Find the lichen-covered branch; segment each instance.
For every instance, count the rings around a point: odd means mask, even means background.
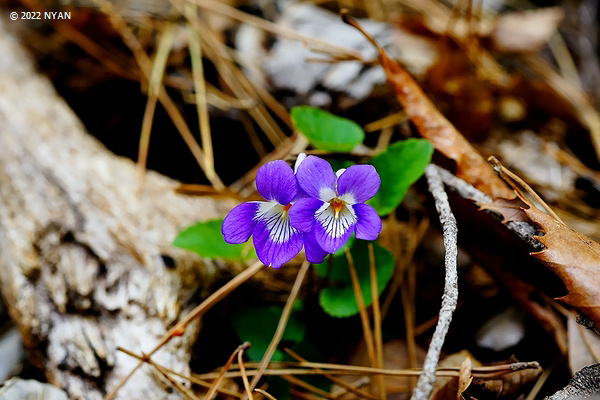
[[[115,350],[118,345],[139,353],[148,351],[191,306],[192,295],[209,283],[213,272],[229,265],[200,260],[195,255],[172,248],[171,243],[178,231],[193,222],[222,216],[233,204],[208,198],[190,198],[173,193],[178,183],[153,172],[148,172],[143,195],[136,196],[137,173],[133,162],[112,154],[86,132],[80,121],[57,94],[49,81],[36,73],[31,61],[0,20],[0,182],[0,291],[35,363],[44,370],[50,382],[65,389],[71,398],[99,399],[134,366],[136,360]],[[118,394],[120,399],[179,398],[176,393],[169,393],[156,371],[145,365]],[[199,326],[197,322],[190,325],[183,336],[172,341],[154,356],[156,363],[187,374],[191,348]]]
[[[455,309],[457,305],[458,295],[457,257],[458,253],[457,242],[458,231],[455,217],[452,213],[440,174],[435,166],[427,165],[425,172],[430,191],[433,197],[442,227],[445,250],[445,279],[444,292],[438,322],[426,355],[422,371],[418,379],[416,387],[410,400],[425,400],[429,399],[436,377],[436,371],[442,347]]]

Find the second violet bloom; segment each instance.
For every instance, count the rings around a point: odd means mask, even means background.
[[[380,186],[380,178],[374,167],[370,165],[354,165],[344,170],[338,171],[338,177],[328,162],[315,156],[307,156],[297,168],[296,176],[299,187],[308,197],[297,200],[289,212],[291,226],[305,233],[305,237],[315,241],[325,252],[334,253],[342,247],[354,232],[358,239],[375,240],[381,231],[383,223],[373,207],[364,203],[376,194]]]
[[[289,211],[299,194],[296,178],[291,168],[284,161],[278,160],[266,164],[259,169],[256,176],[256,188],[266,201],[246,202],[234,207],[223,221],[222,230],[224,238],[227,243],[237,244],[245,242],[252,236],[255,249],[258,257],[265,265],[277,268],[297,255],[304,245],[308,261],[318,263],[322,262],[326,254],[316,243],[313,237],[299,231],[290,225]]]

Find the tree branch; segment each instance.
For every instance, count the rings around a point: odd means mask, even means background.
[[[452,213],[444,187],[442,179],[438,168],[431,164],[426,167],[425,173],[430,191],[434,199],[443,232],[445,251],[445,281],[444,292],[438,322],[425,358],[423,369],[412,396],[410,400],[425,400],[429,399],[436,377],[436,371],[442,346],[449,328],[453,313],[456,307],[458,298],[457,253],[457,235],[458,231],[455,217]]]

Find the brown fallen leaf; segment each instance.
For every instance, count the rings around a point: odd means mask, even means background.
[[[503,197],[510,199],[514,198],[514,194],[496,174],[479,153],[439,111],[408,72],[398,63],[392,59],[383,48],[379,46],[371,36],[363,30],[359,24],[347,15],[347,11],[342,11],[342,17],[345,22],[359,30],[377,49],[379,53],[379,59],[393,88],[398,100],[422,137],[430,140],[436,149],[447,157],[455,161],[457,169],[456,175],[494,198]]]
[[[525,387],[533,383],[539,377],[542,372],[542,368],[538,366],[537,368],[530,368],[513,371],[494,378],[486,379],[474,379],[468,390],[469,394],[477,398],[488,399],[501,397],[505,399],[509,399],[516,398],[525,391]]]
[[[541,236],[534,236],[539,241],[547,248],[541,251],[530,254],[553,270],[560,278],[569,292],[559,299],[573,306],[588,316],[596,326],[600,328],[600,244],[577,232],[536,208],[532,207],[524,210],[530,220],[541,228],[545,234]]]
[[[500,364],[484,367],[465,350],[446,356],[440,363],[438,370],[458,370],[458,376],[452,377],[438,377],[434,385],[432,400],[477,399],[485,399],[501,397],[505,399],[511,399],[524,392],[524,387],[532,382],[541,374],[542,370],[538,363],[522,363]]]
[[[465,392],[473,380],[472,371],[472,366],[471,357],[467,356],[460,366],[458,381],[458,388],[456,396],[457,400],[459,400],[462,398],[463,392]]]
[[[502,222],[505,223],[511,221],[529,221],[529,219],[522,209],[529,207],[523,200],[516,196],[514,199],[497,198],[491,203],[481,204],[479,210],[483,210],[492,211],[500,214],[503,218]]]
[[[500,197],[513,198],[514,194],[496,175],[484,159],[442,114],[428,98],[419,86],[406,70],[388,56],[384,50],[380,48],[380,60],[386,72],[389,81],[392,85],[396,94],[397,98],[416,127],[421,136],[431,141],[436,149],[447,157],[455,161],[457,168],[456,175],[494,198]]]
[[[438,377],[435,382],[433,391],[431,396],[432,400],[453,400],[460,397],[468,385],[461,390],[461,378],[464,383],[467,374],[463,372],[463,365],[468,362],[468,375],[472,378],[471,372],[473,367],[481,367],[481,363],[472,359],[472,356],[466,349],[459,352],[451,354],[442,359],[438,365],[438,369],[453,368],[459,368],[459,377]]]

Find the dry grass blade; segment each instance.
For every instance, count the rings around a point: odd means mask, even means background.
[[[146,357],[150,357],[163,346],[176,336],[180,336],[184,332],[187,325],[193,320],[201,315],[229,294],[233,290],[259,272],[264,266],[261,262],[256,262],[236,276],[206,299],[188,314],[164,335],[156,346],[148,353]],[[114,399],[118,391],[143,363],[141,360],[131,371],[128,375],[123,378],[103,399],[108,400]]]
[[[345,247],[345,252],[352,282],[352,285],[360,316],[363,329],[363,333],[369,359],[372,367],[377,367],[373,335],[370,326],[369,318],[367,313],[361,288],[352,257],[349,248]]]
[[[328,53],[339,54],[354,60],[362,60],[361,54],[351,49],[344,48],[320,39],[300,34],[294,30],[282,27],[274,23],[258,17],[240,11],[228,5],[215,0],[190,0],[207,11],[221,14],[244,23],[248,23],[254,25],[263,30],[268,31],[278,36],[293,40],[299,40],[308,46],[322,49]]]
[[[408,117],[404,111],[399,111],[367,124],[363,129],[367,132],[372,132],[383,129],[392,127],[406,121]]]
[[[124,348],[118,347],[116,351],[120,351],[141,361],[146,362],[159,367],[164,371],[170,374],[178,376],[200,386],[210,388],[212,384],[204,380],[199,379],[193,376],[189,376],[172,370],[164,367],[152,361],[146,356],[142,356],[134,353]],[[237,398],[241,398],[242,394],[225,388],[218,388],[217,391],[224,394]]]
[[[283,159],[291,153],[297,141],[301,141],[303,136],[294,133],[292,136],[286,139],[271,152],[262,158],[260,162],[243,176],[231,185],[230,184],[230,189],[234,191],[240,191],[240,190],[254,181],[257,172],[260,167],[266,163],[278,159]]]
[[[251,390],[255,388],[262,375],[267,368],[272,357],[282,337],[290,315],[299,292],[310,265],[309,261],[304,261],[299,271],[279,321],[276,331],[259,365],[257,373],[252,380],[250,386]]]
[[[282,378],[291,383],[298,386],[308,390],[320,396],[328,399],[332,399],[333,397],[331,394],[325,391],[310,384],[290,375],[282,375]]]
[[[374,334],[376,353],[376,368],[384,368],[383,344],[382,335],[382,320],[379,299],[379,294],[373,244],[369,242],[368,247],[369,255],[370,273],[372,304],[374,330]],[[384,377],[380,374],[377,378],[378,381],[380,398],[382,400],[386,400],[386,387]]]
[[[537,396],[547,380],[551,373],[554,369],[555,365],[550,365],[549,367],[545,368],[541,375],[539,377],[534,386],[531,390],[530,392],[525,399],[526,400],[534,400],[538,397]]]
[[[162,374],[179,392],[185,395],[185,397],[191,400],[200,400],[194,393],[183,385],[178,381],[169,375],[168,371],[167,371],[161,366],[157,364],[152,360],[148,360],[148,362]]]
[[[214,159],[208,109],[207,106],[207,93],[202,62],[202,49],[199,36],[189,23],[187,29],[188,32],[189,48],[195,92],[195,97],[201,137],[206,162],[205,169],[209,181],[212,181],[216,175],[214,167]],[[189,4],[185,5],[185,14],[190,18],[197,16],[196,8]]]
[[[160,37],[154,62],[152,68],[150,77],[146,107],[143,118],[140,139],[138,149],[138,158],[137,162],[138,170],[138,194],[143,187],[146,166],[152,126],[156,104],[165,70],[169,54],[172,48],[175,29],[174,23],[167,23]]]
[[[258,97],[251,82],[245,76],[236,66],[225,48],[224,44],[220,42],[214,32],[202,21],[197,17],[191,18],[183,12],[183,3],[179,0],[170,0],[174,7],[184,14],[189,22],[196,30],[205,44],[207,50],[207,54],[217,69],[219,73],[231,91],[240,99],[246,99]],[[256,121],[272,144],[276,145],[285,139],[285,135],[263,105],[258,103],[252,108],[248,109],[248,111]]]
[[[408,238],[409,239],[407,248],[403,255],[401,250],[400,239],[397,233],[398,229],[394,230],[392,233],[393,246],[395,254],[397,254],[396,271],[386,297],[381,308],[383,317],[385,317],[394,298],[403,281],[406,269],[412,260],[415,253],[429,226],[429,220],[424,218],[412,231]],[[393,228],[397,228],[398,224],[394,214],[392,214],[389,219],[393,224]]]
[[[105,0],[94,0],[108,17],[115,30],[120,33],[125,43],[132,52],[141,70],[143,81],[149,82],[152,68],[152,64],[141,45],[131,30],[126,23],[114,10],[112,5]],[[196,160],[203,172],[208,176],[204,170],[206,165],[204,153],[202,149],[195,139],[186,122],[175,104],[167,93],[163,85],[161,85],[158,96],[158,99],[161,103]],[[216,175],[211,182],[217,189],[221,189],[225,186]]]
[[[244,350],[250,347],[250,342],[245,342],[239,347],[238,358],[238,363],[242,377],[243,382],[247,395],[250,400],[253,400],[252,391],[250,388],[250,386],[246,372],[243,362],[243,354]]]
[[[325,377],[338,385],[344,389],[344,394],[347,390],[347,392],[351,392],[356,395],[362,398],[373,400],[377,400],[377,397],[370,394],[354,387],[350,385],[344,381],[331,375],[319,368],[315,368],[315,372],[316,371],[320,373]],[[297,360],[301,362],[307,362],[307,360],[300,356],[298,354],[287,348],[284,350],[292,357]]]
[[[409,364],[411,368],[417,368],[417,348],[414,329],[415,324],[414,297],[415,269],[409,264],[406,271],[408,278],[402,281],[401,297],[404,314],[407,348],[408,352]],[[412,378],[410,385],[412,390],[417,382]]]
[[[507,168],[503,166],[497,158],[493,156],[489,156],[488,161],[494,166],[494,170],[500,175],[500,177],[509,183],[514,189],[519,196],[519,192],[515,185],[515,183],[519,185],[525,189],[551,216],[564,225],[566,225],[547,203],[521,178]],[[529,204],[525,199],[521,199],[526,203]],[[507,175],[509,179],[505,179]]]
[[[388,376],[419,376],[421,373],[421,369],[383,369],[367,367],[313,362],[305,362],[293,363],[288,362],[284,363],[272,363],[268,365],[279,366],[282,368],[268,368],[260,375],[270,376],[293,375],[322,375],[322,370],[333,375],[376,375],[380,374]],[[475,368],[472,369],[473,378],[490,379],[494,378],[517,371],[527,369],[540,369],[539,363],[535,362],[519,362],[515,363]],[[459,374],[459,368],[442,368],[438,369],[434,372],[436,376],[445,377],[457,377]],[[195,375],[196,379],[209,380],[216,379],[219,372],[211,372],[202,374]],[[225,374],[226,377],[241,377],[240,371],[230,371]],[[254,376],[260,372],[256,369],[246,370],[248,376]],[[257,366],[257,363],[243,363],[247,367]]]
[[[276,398],[269,393],[264,390],[256,388],[254,391],[259,393],[263,395],[269,399],[270,400],[277,400]]]
[[[250,345],[247,341],[241,345],[236,348],[236,349],[231,355],[226,363],[221,369],[217,377],[213,382],[210,388],[205,397],[205,400],[211,400],[216,393],[219,386],[223,379],[225,374],[230,368],[237,355],[241,354],[242,350]],[[245,370],[240,370],[241,377],[246,377]],[[241,362],[239,367],[243,368],[243,362]]]

